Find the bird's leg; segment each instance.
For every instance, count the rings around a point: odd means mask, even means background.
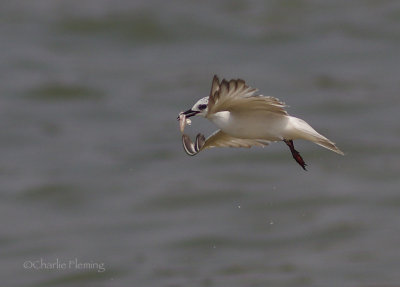
[[[305,170],[306,170],[305,166],[307,165],[304,161],[300,154],[294,147],[293,140],[288,140],[284,139],[283,141],[287,144],[290,149],[291,152],[293,157],[300,166]]]

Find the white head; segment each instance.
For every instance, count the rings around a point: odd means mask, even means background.
[[[188,110],[183,113],[188,118],[193,116],[198,115],[205,117],[208,111],[208,101],[209,97],[204,97],[196,102],[191,109]]]

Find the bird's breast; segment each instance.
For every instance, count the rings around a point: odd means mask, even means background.
[[[231,129],[234,124],[233,121],[234,120],[229,111],[222,111],[211,115],[209,118],[210,120],[222,130]]]

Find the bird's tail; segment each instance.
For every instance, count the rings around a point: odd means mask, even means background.
[[[344,155],[344,153],[331,141],[314,130],[308,123],[301,119],[294,117],[289,117],[289,121],[291,125],[291,134],[293,134],[293,139],[299,138],[313,142],[323,147],[339,154]]]

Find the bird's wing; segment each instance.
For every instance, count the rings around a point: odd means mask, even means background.
[[[182,140],[184,149],[188,155],[195,155],[202,150],[207,148],[220,147],[244,147],[249,148],[253,146],[259,146],[263,147],[269,144],[269,141],[258,139],[244,139],[233,137],[219,130],[216,131],[206,139],[203,135],[199,133],[196,137],[195,144],[191,141],[190,137],[185,134],[182,135]]]
[[[224,132],[220,130],[218,130],[211,134],[205,141],[205,143],[202,149],[216,147],[244,147],[249,148],[253,146],[265,146],[269,144],[270,142],[265,140],[253,139],[245,139],[233,137]]]
[[[213,79],[208,105],[208,115],[223,111],[264,111],[271,112],[283,115],[288,115],[285,109],[286,105],[284,103],[273,97],[265,96],[256,94],[257,90],[246,85],[245,81],[241,79],[226,81],[224,78],[220,83],[216,74]]]

